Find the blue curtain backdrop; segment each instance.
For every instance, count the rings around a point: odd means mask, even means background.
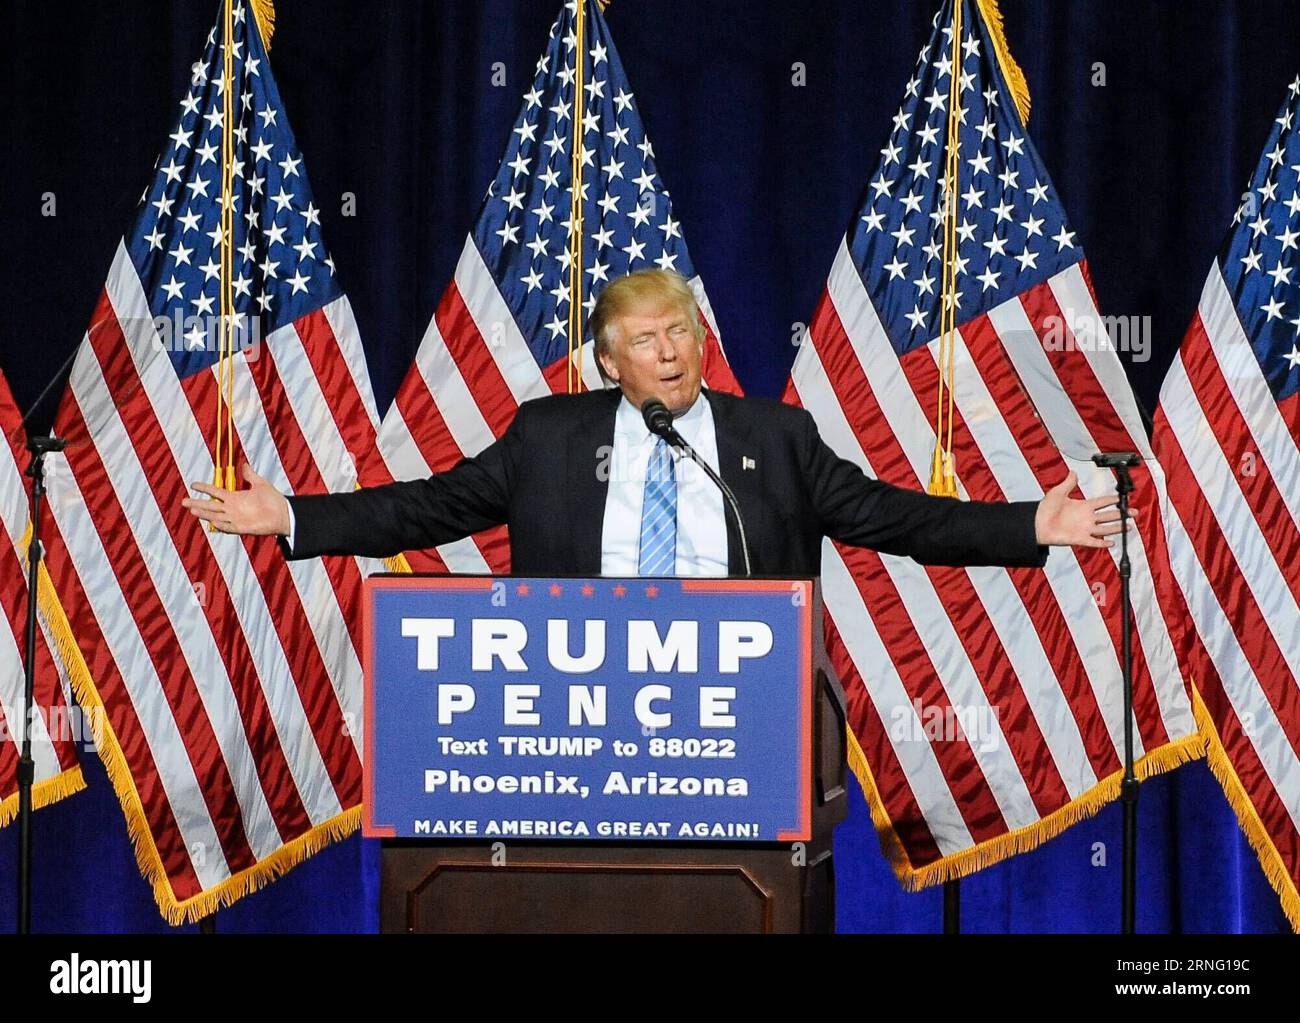
[[[814,308],[837,244],[866,184],[937,4],[926,0],[614,0],[607,16],[738,376],[749,393],[779,395],[793,357],[792,337]],[[1150,409],[1213,258],[1300,58],[1300,22],[1294,2],[1130,0],[1002,0],[1007,34],[1034,96],[1030,129],[1085,246],[1104,313],[1151,317],[1152,358],[1126,364],[1139,397]],[[395,393],[457,258],[560,0],[278,1],[272,64],[321,209],[326,239],[356,312],[381,410]],[[216,0],[9,0],[0,11],[0,137],[5,141],[0,197],[0,366],[26,411],[77,345],[216,11]],[[1285,931],[1277,903],[1209,771],[1197,763],[1143,786],[1139,928],[1148,931]],[[135,865],[120,811],[98,761],[85,758],[89,790],[37,815],[35,926],[46,931],[167,930]],[[963,882],[963,922],[968,931],[1114,931],[1119,920],[1120,816],[1117,804],[1041,848]],[[354,836],[219,916],[221,931],[356,931],[376,928],[377,850]],[[840,930],[934,932],[941,925],[940,893],[904,894],[885,865],[860,796],[836,839]],[[16,827],[0,832],[0,929],[13,920]],[[31,419],[34,432],[50,424],[63,380]],[[54,193],[57,216],[41,216],[44,194]],[[355,217],[341,215],[343,193],[355,195]]]

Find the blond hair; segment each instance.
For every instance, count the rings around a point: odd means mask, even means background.
[[[655,268],[634,271],[610,282],[600,293],[588,321],[600,372],[604,376],[604,367],[598,356],[607,352],[612,341],[611,330],[618,319],[637,309],[657,305],[675,305],[687,313],[697,340],[703,341],[705,330],[694,293],[689,284],[681,275],[674,272]]]

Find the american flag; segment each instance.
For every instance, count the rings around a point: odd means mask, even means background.
[[[677,271],[692,283],[707,325],[703,375],[708,386],[734,392],[740,390],[723,354],[709,303],[695,271],[618,55],[597,1],[587,0],[583,12],[583,47],[578,47],[578,4],[572,0],[558,14],[511,133],[504,157],[466,242],[454,275],[429,324],[415,360],[379,430],[379,458],[362,467],[364,483],[428,476],[482,450],[503,433],[522,401],[566,389],[569,363],[569,281],[575,122],[581,109],[582,291],[585,314],[590,312],[602,285],[633,270],[656,267]],[[406,559],[418,571],[507,572],[510,552],[504,527],[426,552],[411,552]],[[598,389],[602,384],[589,340],[580,355],[583,386]],[[574,103],[581,58],[582,104]]]
[[[1210,740],[1210,760],[1294,926],[1300,930],[1300,453],[1300,282],[1293,278],[1300,246],[1300,136],[1300,76],[1291,85],[1225,243],[1210,270],[1194,317],[1162,387],[1156,421],[1155,448],[1168,479],[1170,503],[1167,519],[1171,560],[1201,642],[1191,669]]]
[[[861,207],[838,250],[824,294],[794,364],[789,397],[811,410],[827,443],[876,478],[924,490],[935,448],[949,95],[957,75],[959,159],[956,193],[952,448],[960,496],[983,500],[1036,500],[1075,469],[1083,497],[1114,494],[1115,478],[1088,461],[1096,451],[1132,450],[1151,457],[1142,419],[1095,304],[1081,247],[1016,107],[1024,80],[1006,51],[1000,21],[981,16],[991,5],[965,0],[957,40],[951,0],[937,14]],[[1115,796],[1123,762],[1119,550],[1053,548],[1045,569],[939,568],[826,542],[822,568],[830,648],[848,696],[852,759],[898,878],[912,889],[969,872],[1035,845]],[[1197,755],[1196,724],[1180,670],[1160,514],[1165,489],[1158,466],[1148,462],[1135,472],[1139,532],[1131,537],[1135,613],[1136,751],[1144,775]]]
[[[256,21],[246,3],[226,1],[182,99],[178,118],[131,224],[119,246],[74,366],[55,427],[69,442],[51,483],[51,503],[62,542],[51,551],[51,570],[93,682],[78,698],[107,712],[102,756],[124,809],[138,860],[168,921],[194,920],[252,890],[355,827],[359,819],[362,685],[359,597],[363,573],[378,565],[342,558],[288,564],[271,538],[242,538],[210,532],[180,506],[191,482],[213,479],[219,367],[232,374],[236,466],[244,459],[282,491],[348,490],[356,485],[355,464],[374,443],[377,418],[353,315],[322,241],[320,218]],[[224,360],[217,358],[222,264],[223,139],[228,109],[233,176],[229,268],[240,351]],[[228,38],[233,71],[226,104],[225,53]]]
[[[0,374],[0,427],[5,439],[0,445],[0,517],[5,535],[0,541],[0,601],[5,625],[0,625],[0,827],[12,820],[18,811],[17,769],[23,732],[28,574],[27,554],[30,536],[30,480],[24,474],[30,461],[23,424],[4,377]],[[89,736],[68,697],[68,669],[62,651],[72,652],[68,643],[55,641],[63,614],[46,577],[41,582],[43,600],[39,600],[34,701],[39,713],[29,715],[34,766],[33,807],[44,806],[84,787],[76,749],[77,739]]]

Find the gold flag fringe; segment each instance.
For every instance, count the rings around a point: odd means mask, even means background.
[[[39,809],[85,789],[86,785],[80,765],[78,765],[67,769],[52,777],[34,783],[32,790],[33,809]],[[0,827],[6,826],[16,815],[18,808],[18,792],[0,800]],[[41,594],[38,598],[38,607],[45,608],[43,597],[58,603],[42,564],[41,569],[42,575],[37,583]],[[33,528],[29,522],[18,546],[20,558],[25,565]],[[21,742],[21,734],[12,736],[16,746]],[[70,672],[72,667],[65,661],[65,665]]]
[[[1004,33],[1003,18],[996,0],[976,0],[978,8],[988,30],[999,66],[1014,99],[1022,124],[1027,124],[1031,106],[1031,99],[1027,83],[1023,71],[1011,54]]]
[[[904,890],[916,891],[950,880],[959,879],[1020,853],[1029,851],[1075,824],[1094,815],[1103,807],[1118,797],[1123,774],[1122,768],[1103,779],[1086,792],[1037,822],[918,868],[913,867],[890,819],[864,754],[852,730],[847,728],[848,761],[862,788],[884,853]],[[1142,781],[1205,755],[1205,738],[1200,734],[1193,734],[1149,753],[1138,760],[1134,768]]]
[[[32,801],[33,809],[39,809],[52,804],[68,796],[84,790],[86,786],[81,767],[78,765],[67,769],[52,777],[34,783],[32,791]],[[0,827],[4,827],[16,817],[18,811],[19,793],[15,793],[0,801]]]
[[[404,554],[400,553],[399,554],[383,559],[390,572],[400,574],[413,574],[413,571],[409,563]]]
[[[1220,784],[1246,838],[1256,853],[1267,880],[1279,896],[1283,910],[1293,930],[1300,934],[1300,893],[1281,856],[1259,816],[1227,755],[1211,716],[1194,684],[1192,690],[1193,713],[1206,743],[1206,758],[1211,771]]]
[[[179,900],[172,889],[143,810],[142,802],[119,742],[44,566],[38,602],[68,672],[73,690],[84,711],[93,712],[99,727],[95,736],[99,754],[124,813],[128,834],[140,871],[150,885],[162,916],[173,926],[196,921],[262,887],[328,845],[351,834],[360,824],[361,806],[352,807],[289,842],[268,857],[219,884],[185,900]]]
[[[269,53],[275,29],[275,13],[273,0],[250,0],[253,12],[265,50]]]

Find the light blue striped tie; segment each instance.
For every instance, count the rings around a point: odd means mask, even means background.
[[[660,437],[650,456],[645,482],[639,547],[638,570],[641,576],[667,576],[675,574],[677,527],[677,485],[673,458],[665,440]]]

